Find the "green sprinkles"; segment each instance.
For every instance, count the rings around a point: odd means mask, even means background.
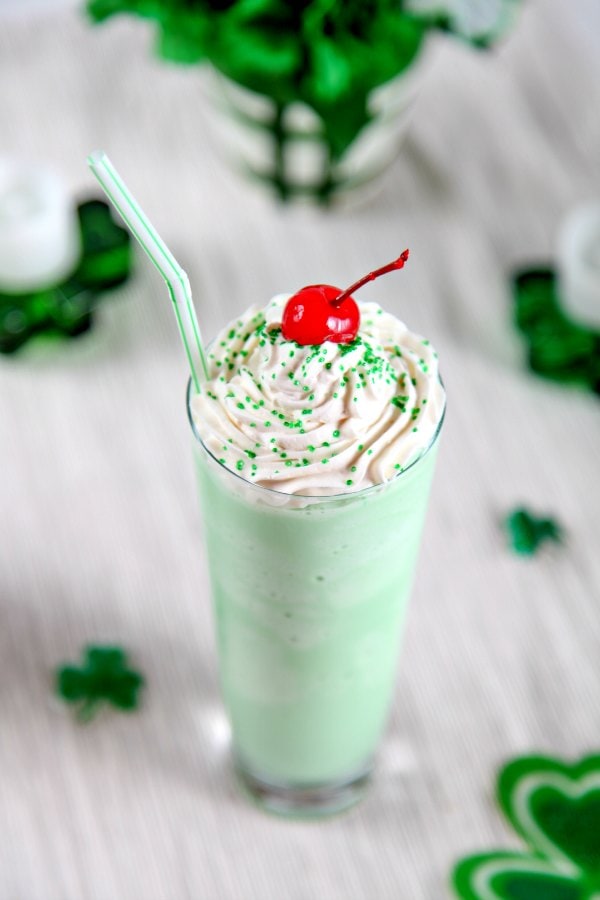
[[[346,480],[346,486],[351,486],[353,484],[353,480],[351,479]]]
[[[242,471],[244,467],[244,461],[240,459],[241,460],[238,460],[236,464],[236,468],[238,471]]]

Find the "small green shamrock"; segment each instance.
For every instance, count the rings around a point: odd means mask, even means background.
[[[473,855],[460,861],[453,872],[453,886],[458,897],[464,900],[600,900],[600,755],[593,755],[571,764],[540,756],[525,757],[512,761],[500,772],[497,790],[499,803],[509,822],[528,847],[527,852],[495,851]]]
[[[129,276],[131,265],[131,240],[128,232],[114,222],[107,204],[99,200],[88,200],[77,207],[82,251],[77,267],[65,281],[30,293],[18,295],[0,293],[0,353],[12,354],[36,335],[56,337],[76,337],[88,331],[93,323],[93,311],[103,293],[122,284]]]
[[[560,542],[562,538],[562,529],[553,518],[539,518],[534,515],[524,508],[519,508],[510,513],[506,520],[506,526],[508,533],[510,545],[515,552],[524,555],[532,555],[536,553],[539,547],[544,541],[549,540]]]
[[[555,273],[550,269],[540,268],[521,271],[513,277],[516,324],[526,339],[528,346],[528,362],[531,369],[541,376],[567,384],[578,384],[600,394],[600,331],[581,326],[571,321],[561,308]]]
[[[138,692],[144,683],[143,676],[127,667],[126,653],[118,647],[89,646],[84,650],[83,665],[79,667],[68,665],[60,667],[56,674],[56,687],[58,695],[68,703],[79,703],[78,718],[83,721],[89,721],[95,714],[102,703],[108,702],[120,709],[130,711],[138,707]]]

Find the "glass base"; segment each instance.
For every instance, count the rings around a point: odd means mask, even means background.
[[[282,816],[296,818],[319,818],[341,813],[359,802],[369,781],[371,769],[369,768],[350,778],[339,781],[300,786],[293,786],[269,780],[252,772],[240,761],[235,760],[235,770],[242,787],[256,805],[268,812]]]

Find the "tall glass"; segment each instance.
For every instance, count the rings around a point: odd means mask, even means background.
[[[189,410],[192,388],[188,386],[188,415],[192,428],[216,623],[222,693],[232,727],[234,760],[244,788],[265,808],[290,815],[320,815],[341,810],[358,799],[371,771],[374,754],[387,718],[395,675],[398,647],[415,566],[442,422],[425,453],[390,482],[354,493],[325,497],[300,497],[257,486],[224,467],[202,443]]]

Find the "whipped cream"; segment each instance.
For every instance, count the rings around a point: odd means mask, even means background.
[[[225,466],[248,481],[283,493],[316,496],[355,492],[392,479],[425,452],[436,434],[445,407],[445,393],[439,377],[437,356],[430,342],[408,330],[406,325],[374,303],[358,303],[361,315],[360,331],[353,343],[303,346],[284,339],[281,329],[282,312],[289,295],[278,295],[264,309],[254,306],[223,330],[214,341],[208,358],[210,380],[203,385],[201,393],[192,397],[191,412],[195,427],[206,448]]]

